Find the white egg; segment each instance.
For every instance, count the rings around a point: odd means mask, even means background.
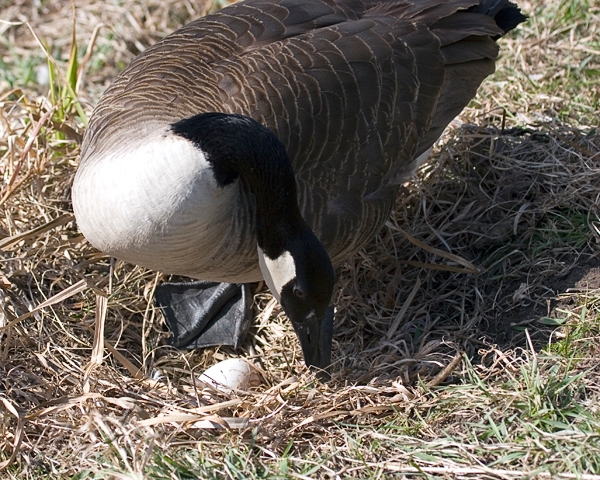
[[[198,379],[200,381],[216,389],[225,393],[232,393],[233,390],[244,390],[261,385],[261,380],[260,375],[257,369],[245,360],[238,358],[232,358],[220,362],[206,370]]]

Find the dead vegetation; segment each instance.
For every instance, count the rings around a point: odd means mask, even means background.
[[[84,121],[64,95],[63,119],[48,93],[44,53],[32,32],[47,43],[51,54],[66,71],[73,25],[72,7],[61,2],[22,0],[1,8],[0,52],[4,73],[0,78],[0,468],[8,478],[252,478],[278,474],[278,478],[377,478],[398,473],[447,478],[516,478],[600,474],[597,364],[600,278],[599,239],[600,138],[593,127],[598,122],[598,4],[571,2],[552,7],[522,1],[532,20],[502,44],[504,54],[497,73],[449,131],[415,181],[407,184],[388,223],[374,240],[339,270],[333,380],[327,384],[317,383],[303,365],[299,345],[279,306],[260,285],[255,290],[256,323],[246,345],[237,352],[225,348],[183,353],[168,346],[169,333],[150,299],[161,275],[107,257],[91,248],[77,230],[70,205],[70,187],[77,163]],[[87,0],[76,3],[77,44],[94,50],[85,63],[78,86],[78,97],[87,115],[112,77],[146,46],[209,7],[189,1],[109,2]],[[264,385],[252,391],[220,394],[197,383],[195,378],[210,365],[230,356],[244,356],[263,371]],[[207,417],[220,424],[231,416],[249,419],[244,429],[206,430],[194,422]]]

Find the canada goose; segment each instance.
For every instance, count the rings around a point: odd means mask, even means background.
[[[333,324],[332,295],[334,284],[334,267],[372,238],[388,217],[399,188],[451,120],[469,103],[483,79],[494,71],[498,48],[494,41],[526,18],[507,0],[247,0],[190,23],[144,51],[126,68],[106,91],[90,120],[72,193],[74,209],[80,229],[95,247],[116,257],[157,270],[204,280],[240,284],[264,279],[294,325],[307,365],[322,368],[329,366]],[[210,342],[238,343],[246,323],[244,294],[231,285],[203,284],[209,293],[196,294],[192,284],[165,289],[167,319],[176,330],[176,343],[192,341],[210,320]],[[207,296],[212,297],[204,314],[189,312]],[[239,297],[242,306],[226,313]],[[226,303],[225,311],[214,313]]]

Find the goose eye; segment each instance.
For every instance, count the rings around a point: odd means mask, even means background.
[[[293,291],[294,295],[298,298],[302,300],[306,299],[306,295],[304,291],[300,288],[298,286],[294,286]]]

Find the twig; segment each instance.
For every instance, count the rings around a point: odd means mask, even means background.
[[[37,312],[44,308],[61,302],[84,290],[84,289],[88,287],[87,281],[84,279],[69,287],[53,296],[49,299],[43,302],[29,312],[16,318],[3,327],[0,327],[0,332],[8,329],[33,315]]]
[[[406,237],[406,239],[410,242],[426,251],[438,256],[442,257],[459,264],[465,268],[465,273],[470,273],[474,274],[479,273],[479,269],[469,261],[457,255],[437,249],[417,239],[401,229],[398,230]]]
[[[416,278],[415,284],[412,290],[403,305],[400,311],[394,320],[387,333],[385,339],[390,340],[393,335],[396,331],[398,327],[403,319],[410,305],[414,299],[418,290],[420,289],[421,281],[419,277]]]
[[[0,201],[0,205],[3,205],[5,202],[16,189],[13,186],[25,160],[31,148],[41,129],[44,124],[52,114],[53,110],[52,109],[42,115],[32,131],[26,144],[23,150],[19,161],[8,184]]]
[[[427,384],[428,387],[433,387],[438,386],[446,380],[446,379],[459,364],[462,361],[463,353],[459,351],[448,365],[431,380]]]
[[[0,250],[5,250],[23,240],[34,237],[36,238],[50,230],[66,224],[74,220],[74,216],[70,214],[65,214],[45,224],[25,232],[0,240]]]

